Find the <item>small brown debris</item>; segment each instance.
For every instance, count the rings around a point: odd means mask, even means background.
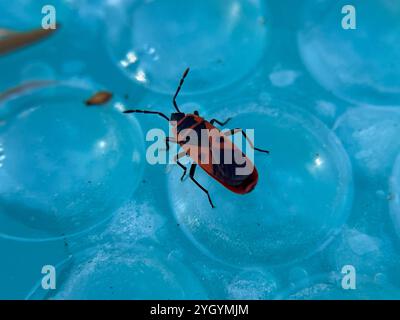
[[[112,93],[105,91],[100,91],[96,93],[91,97],[87,100],[86,99],[85,103],[87,106],[98,105],[102,105],[108,102],[109,102],[113,95],[112,94]]]

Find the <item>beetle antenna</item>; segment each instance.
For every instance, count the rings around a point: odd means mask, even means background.
[[[139,110],[135,109],[135,110],[131,109],[133,110],[126,110],[122,112],[126,114],[135,113],[152,114],[158,115],[162,117],[168,121],[170,121],[170,119],[164,114],[158,111]]]
[[[180,91],[185,79],[189,72],[190,68],[187,68],[183,74],[183,75],[180,81],[179,85],[173,98],[173,103],[176,110],[180,113],[182,111],[180,111],[178,106],[176,102],[176,99]]]

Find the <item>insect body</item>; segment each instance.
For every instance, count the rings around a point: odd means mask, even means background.
[[[255,147],[242,129],[232,129],[224,133],[213,124],[223,126],[229,122],[230,118],[223,122],[213,119],[208,121],[201,117],[196,110],[191,114],[186,114],[181,112],[176,102],[176,99],[180,91],[189,70],[188,68],[184,73],[175,94],[173,98],[173,104],[177,112],[172,113],[170,117],[158,111],[136,110],[127,110],[123,113],[137,113],[154,114],[162,117],[172,124],[173,137],[166,138],[166,146],[168,151],[170,142],[179,144],[183,151],[176,155],[176,162],[183,170],[182,181],[185,176],[188,169],[178,160],[185,156],[190,156],[194,162],[190,167],[189,176],[192,181],[202,190],[207,194],[210,204],[214,208],[209,192],[194,177],[197,164],[210,176],[216,180],[229,190],[238,194],[246,194],[253,190],[257,183],[258,179],[258,172],[249,158],[227,137],[236,133],[241,133],[246,139],[251,147],[255,150],[266,153],[270,151],[260,149]],[[201,139],[192,139],[190,133],[193,134]],[[208,143],[205,145],[202,139],[206,139]],[[241,168],[245,173],[238,174]],[[244,170],[247,168],[251,168],[251,170]]]

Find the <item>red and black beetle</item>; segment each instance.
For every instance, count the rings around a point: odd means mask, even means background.
[[[190,156],[194,162],[191,164],[189,176],[194,183],[207,194],[210,203],[213,208],[215,208],[208,191],[194,177],[197,164],[209,175],[231,191],[238,194],[245,194],[251,192],[258,182],[258,173],[251,161],[230,139],[225,139],[225,137],[241,132],[253,149],[265,153],[269,153],[269,151],[260,149],[255,147],[242,129],[237,128],[224,132],[214,126],[214,122],[223,127],[230,119],[230,118],[223,122],[213,119],[208,121],[201,117],[196,110],[191,114],[186,114],[181,112],[176,102],[176,99],[180,91],[189,70],[189,68],[185,70],[173,99],[173,104],[177,112],[172,113],[170,118],[161,112],[156,111],[138,110],[127,110],[123,113],[136,113],[155,114],[161,116],[172,124],[173,128],[174,137],[167,137],[166,142],[167,151],[169,148],[169,142],[173,142],[179,144],[183,151],[176,155],[176,162],[183,170],[183,174],[181,180],[185,177],[187,168],[178,160],[185,156]],[[188,129],[194,130],[199,137],[202,131],[209,132],[217,132],[217,137],[209,135],[208,138],[210,143],[207,151],[201,144],[194,143],[187,139],[182,139],[181,133]],[[240,155],[243,159],[240,164],[234,160],[238,158],[233,155],[232,160],[225,164],[223,160],[215,163],[212,158],[218,153],[218,159],[223,158],[226,153],[228,147],[231,153]],[[252,167],[251,173],[240,175],[236,174],[236,169],[249,165]],[[205,157],[207,161],[204,161]]]

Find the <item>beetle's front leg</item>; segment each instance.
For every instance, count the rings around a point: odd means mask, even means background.
[[[169,151],[170,147],[170,143],[169,145],[170,142],[175,143],[180,144],[180,142],[178,143],[178,141],[173,137],[166,137],[165,139],[166,149],[160,149],[163,151]]]
[[[166,151],[169,151],[170,147],[169,142],[173,142],[176,143],[176,139],[172,137],[166,137],[165,139],[166,147]]]

